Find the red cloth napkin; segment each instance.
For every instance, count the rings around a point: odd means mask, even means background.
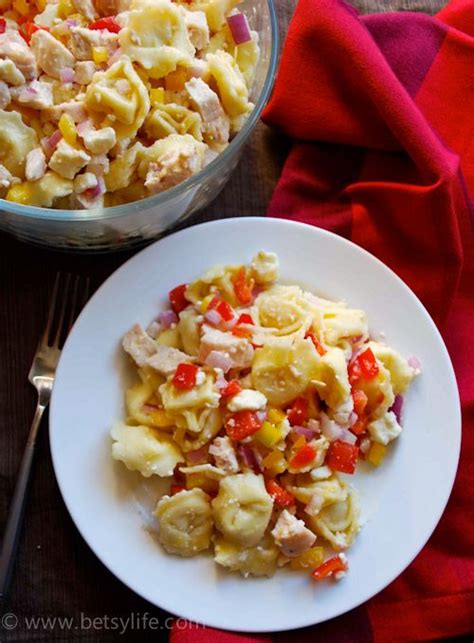
[[[359,17],[353,8],[337,0],[300,0],[288,34],[274,93],[263,120],[296,139],[269,208],[269,216],[289,218],[321,227],[348,237],[380,258],[405,280],[426,305],[441,330],[454,363],[463,407],[463,441],[460,466],[449,505],[432,538],[408,569],[384,591],[364,605],[332,621],[300,631],[270,636],[247,636],[206,629],[173,631],[171,641],[181,643],[200,640],[233,643],[260,641],[403,642],[455,636],[474,631],[474,241],[471,197],[474,192],[474,1],[454,0],[434,18],[410,12]]]

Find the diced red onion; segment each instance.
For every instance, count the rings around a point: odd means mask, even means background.
[[[353,445],[355,444],[357,440],[357,436],[348,430],[344,428],[341,429],[341,434],[339,438],[342,441],[350,444]]]
[[[91,120],[87,119],[87,120],[83,121],[78,124],[77,124],[76,128],[78,132],[81,137],[90,132],[94,130],[94,126]]]
[[[266,420],[267,416],[267,411],[265,410],[261,410],[256,412],[256,415],[259,420],[259,421],[263,423]]]
[[[47,158],[51,157],[54,151],[54,150],[49,143],[49,137],[45,137],[41,139],[40,144]]]
[[[233,361],[229,356],[224,353],[220,351],[210,351],[205,360],[204,361],[207,365],[213,368],[220,368],[226,374],[230,369],[232,367]]]
[[[326,414],[322,413],[320,423],[320,428],[323,435],[330,441],[334,441],[340,438],[342,434],[342,428],[335,422],[329,418]]]
[[[223,389],[228,385],[228,381],[226,379],[223,375],[219,375],[217,378],[215,383],[218,389],[222,390]]]
[[[88,195],[91,199],[95,199],[105,194],[106,190],[105,182],[103,178],[101,177],[97,177],[97,185],[86,192],[90,193]]]
[[[23,100],[27,100],[27,99],[36,97],[39,93],[37,88],[31,84],[25,87],[24,87],[21,93],[20,97],[20,101]]]
[[[172,309],[161,312],[158,316],[158,320],[161,324],[164,329],[168,329],[174,323],[178,323],[178,318],[175,312]]]
[[[312,418],[308,420],[307,426],[314,432],[312,433],[318,434],[321,432],[320,423],[318,420]]]
[[[69,27],[75,27],[79,25],[79,22],[75,19],[74,19],[69,18],[65,20],[65,22],[68,26]]]
[[[244,464],[250,468],[255,471],[260,471],[258,463],[254,452],[251,447],[244,445],[240,445],[238,448],[238,452]]]
[[[358,420],[358,416],[355,412],[351,412],[349,416],[349,426],[351,427],[355,425]]]
[[[236,45],[242,44],[251,40],[251,35],[248,23],[246,16],[243,13],[239,12],[232,15],[227,18],[227,22],[231,32],[234,41]]]
[[[62,138],[61,131],[57,130],[49,137],[48,142],[48,146],[53,150],[56,148],[59,142]]]
[[[296,425],[292,427],[292,432],[296,433],[303,436],[307,439],[310,440],[314,438],[314,432],[311,428]]]
[[[205,312],[204,318],[210,323],[215,326],[219,325],[222,321],[222,317],[218,311],[214,309],[212,309]]]
[[[259,450],[258,449],[254,447],[252,450],[257,466],[257,468],[259,472],[263,472],[264,468],[263,461],[263,457]]]
[[[196,450],[188,452],[186,455],[187,458],[191,464],[198,464],[202,462],[207,459],[209,449],[209,445],[206,445]]]
[[[419,370],[417,369],[421,370],[421,363],[418,357],[414,356],[412,356],[408,358],[408,364],[414,369]]]
[[[73,82],[74,80],[74,70],[69,67],[65,67],[67,68],[63,68],[60,72],[60,79],[62,83],[68,84]]]
[[[394,402],[392,406],[388,411],[392,411],[395,415],[398,423],[401,424],[402,414],[404,402],[404,399],[402,395],[396,395]]]

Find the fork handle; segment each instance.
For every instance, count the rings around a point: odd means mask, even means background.
[[[39,427],[45,409],[45,405],[38,403],[31,426],[16,482],[15,488],[9,511],[4,534],[0,558],[0,601],[3,605],[6,600],[9,588],[17,550],[20,538],[28,488]]]

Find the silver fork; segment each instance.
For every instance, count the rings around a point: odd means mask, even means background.
[[[70,274],[63,276],[59,272],[56,277],[45,330],[39,342],[31,367],[28,378],[37,391],[38,395],[37,405],[22,459],[10,508],[5,529],[0,557],[0,601],[4,603],[8,592],[21,532],[22,521],[26,504],[26,498],[36,444],[42,416],[49,403],[54,382],[55,374],[61,351],[62,343],[69,331],[77,314],[88,299],[89,279],[82,279],[77,275],[73,280]]]

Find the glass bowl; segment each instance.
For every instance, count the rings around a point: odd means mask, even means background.
[[[278,28],[274,0],[244,0],[239,7],[247,15],[251,28],[259,33],[261,54],[250,99],[256,104],[244,126],[224,151],[212,162],[197,174],[171,189],[146,199],[118,206],[88,210],[64,210],[20,205],[0,199],[0,229],[7,232],[24,241],[57,249],[88,252],[123,249],[147,243],[213,200],[228,180],[244,149],[245,142],[256,126],[272,89],[278,58]]]

